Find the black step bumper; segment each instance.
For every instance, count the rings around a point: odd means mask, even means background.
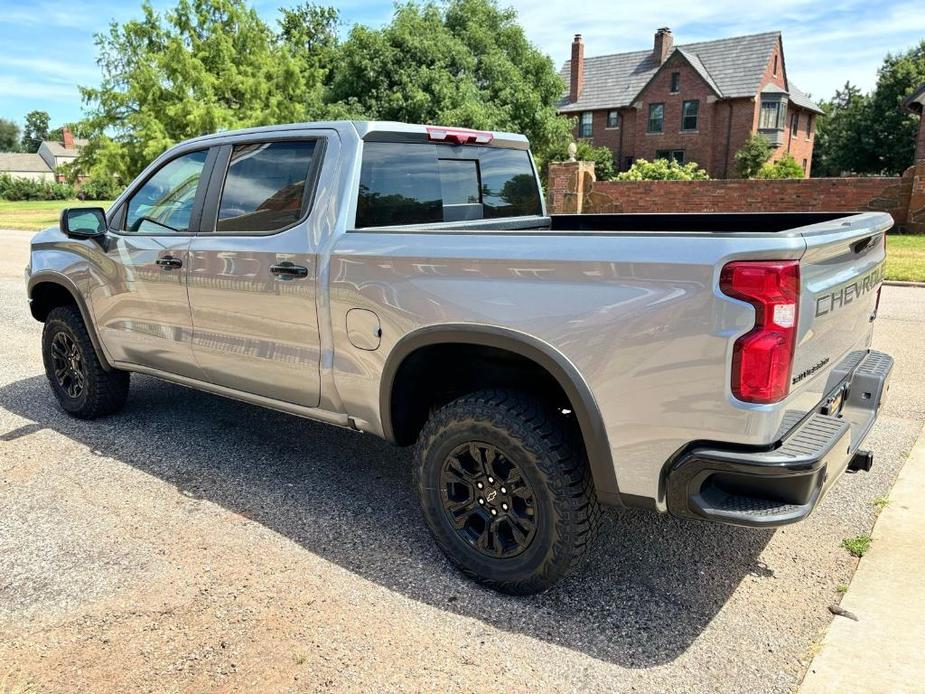
[[[884,353],[871,351],[854,353],[841,362],[830,377],[831,388],[828,395],[813,412],[807,414],[774,445],[760,450],[713,445],[696,447],[685,452],[670,466],[667,478],[667,498],[669,511],[676,516],[753,527],[773,527],[796,522],[808,516],[835,480],[848,468],[860,469],[869,468],[870,454],[858,449],[875,421],[888,391],[893,359]]]

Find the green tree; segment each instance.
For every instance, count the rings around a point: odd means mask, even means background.
[[[0,152],[9,152],[16,151],[19,146],[19,127],[14,121],[0,117]]]
[[[790,153],[785,153],[780,159],[774,162],[768,162],[763,165],[757,173],[756,178],[761,179],[794,179],[803,178],[805,173],[802,167]]]
[[[813,174],[818,176],[852,174],[900,174],[913,163],[915,134],[919,119],[901,108],[904,98],[925,81],[925,39],[916,46],[896,55],[888,54],[878,71],[878,78],[874,90],[866,96],[856,87],[847,83],[831,100],[820,104],[827,115],[819,120],[813,156]]]
[[[868,157],[859,170],[866,173],[900,174],[913,163],[914,145],[919,119],[901,108],[902,100],[925,81],[925,39],[908,51],[896,55],[888,54],[878,72],[877,84],[870,97],[869,112],[869,147],[863,148]]]
[[[323,115],[323,69],[311,59],[314,44],[307,28],[296,28],[297,17],[318,17],[305,5],[284,13],[282,34],[273,30],[242,0],[179,0],[177,6],[161,15],[145,0],[141,18],[121,24],[111,23],[107,32],[95,36],[102,77],[99,87],[81,89],[88,114],[81,127],[92,141],[82,152],[79,163],[82,172],[100,176],[114,174],[125,183],[166,148],[183,139],[224,129],[309,120]],[[329,43],[335,14],[321,15],[319,23],[325,34],[321,43]]]
[[[673,159],[658,159],[651,161],[644,159],[637,159],[629,169],[616,175],[615,179],[628,181],[651,180],[709,180],[709,174],[695,162],[689,162],[683,165]]]
[[[869,151],[871,146],[869,132],[865,130],[869,121],[870,101],[856,86],[847,81],[843,88],[836,91],[833,98],[820,104],[824,114],[817,121],[813,153],[812,175],[822,177],[840,176],[845,174],[864,170],[870,157]]]
[[[21,147],[24,152],[33,153],[38,151],[42,141],[48,138],[49,116],[47,112],[35,110],[26,115],[21,142]]]
[[[512,9],[501,9],[495,0],[450,0],[445,5],[432,3],[398,5],[391,23],[378,30],[356,25],[339,50],[337,68],[332,77],[330,97],[335,111],[360,117],[453,125],[521,132],[528,136],[540,163],[563,153],[570,138],[570,121],[557,115],[555,105],[565,88],[550,58],[529,43]]]
[[[754,178],[772,155],[772,147],[766,138],[757,133],[752,133],[743,145],[735,153],[736,170],[741,178]]]

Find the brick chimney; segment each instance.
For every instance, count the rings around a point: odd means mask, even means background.
[[[570,82],[569,102],[575,103],[579,98],[583,89],[584,55],[584,47],[581,34],[576,34],[571,45]]]
[[[75,149],[74,139],[73,135],[69,127],[65,126],[62,130],[63,147],[66,149]]]
[[[654,49],[653,54],[656,61],[659,65],[663,64],[666,60],[670,52],[673,45],[673,37],[670,28],[666,27],[662,27],[657,30],[654,40]]]

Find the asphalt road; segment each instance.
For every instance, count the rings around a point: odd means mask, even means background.
[[[93,423],[70,419],[58,409],[45,383],[39,349],[40,326],[28,315],[22,280],[29,233],[0,232],[0,612],[0,684],[43,691],[156,691],[349,689],[558,690],[791,692],[832,617],[826,606],[838,600],[836,585],[849,582],[856,563],[840,546],[841,539],[869,530],[876,516],[873,500],[887,492],[925,420],[925,373],[920,362],[925,320],[925,289],[885,288],[874,346],[897,357],[892,397],[868,442],[877,456],[873,472],[843,477],[809,521],[773,532],[683,522],[642,511],[607,511],[601,537],[585,570],[545,595],[525,599],[498,595],[466,581],[444,560],[427,535],[410,491],[409,453],[372,438],[136,376],[125,412]]]

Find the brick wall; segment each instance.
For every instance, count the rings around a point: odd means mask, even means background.
[[[884,211],[890,213],[898,225],[910,232],[925,233],[925,162],[910,167],[902,177],[830,178],[782,180],[717,179],[704,181],[615,181],[597,182],[593,180],[593,165],[584,162],[550,164],[548,211],[553,214],[569,212],[600,213],[743,212],[832,211]]]

